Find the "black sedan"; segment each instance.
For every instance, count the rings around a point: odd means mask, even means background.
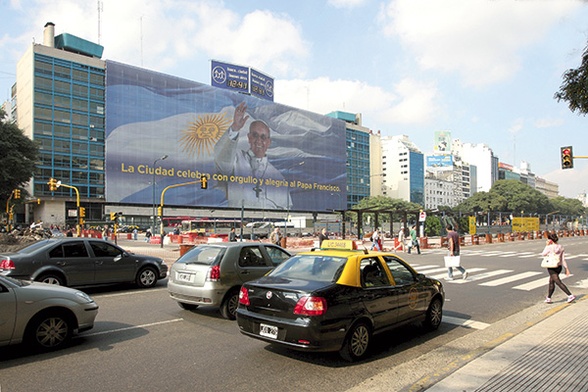
[[[100,284],[132,282],[143,288],[154,286],[158,280],[166,277],[168,268],[161,258],[134,254],[130,253],[115,245],[104,240],[88,238],[68,238],[64,237],[38,241],[16,252],[0,254],[0,274],[14,278],[68,286],[78,286]]]
[[[241,289],[237,318],[239,329],[245,335],[274,344],[284,345],[293,349],[312,351],[339,351],[342,357],[350,361],[358,360],[365,356],[373,334],[383,332],[407,323],[420,322],[429,330],[436,330],[441,323],[444,292],[441,282],[418,273],[394,254],[352,250],[325,249],[318,251],[301,253],[286,261],[264,277],[244,284]],[[331,246],[329,241],[323,248]]]

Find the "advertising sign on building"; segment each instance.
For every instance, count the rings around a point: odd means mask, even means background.
[[[432,156],[427,156],[426,159],[427,163],[427,167],[432,168],[453,168],[453,156],[451,155],[434,155]]]
[[[231,91],[107,60],[106,91],[108,114],[106,121],[106,197],[110,202],[149,205],[158,204],[165,188],[164,205],[264,210],[327,211],[344,209],[347,198],[345,135],[345,121],[279,104]],[[201,188],[200,177],[208,178],[206,190]]]
[[[221,88],[248,94],[273,102],[274,98],[274,80],[275,79],[252,68],[211,60],[211,86]]]
[[[450,152],[452,148],[452,143],[451,132],[447,131],[435,131],[434,136],[434,152],[439,153]]]

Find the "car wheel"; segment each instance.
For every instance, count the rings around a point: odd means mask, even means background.
[[[225,298],[221,305],[220,310],[222,316],[227,319],[232,320],[236,320],[236,312],[239,302],[239,290],[232,290]]]
[[[430,304],[428,309],[426,315],[423,325],[427,330],[432,331],[438,329],[441,323],[442,317],[442,301],[438,298],[434,298]]]
[[[73,320],[62,312],[46,312],[36,316],[28,323],[25,341],[33,347],[39,349],[47,351],[56,349],[61,347],[71,338],[73,329]]]
[[[178,302],[178,304],[182,309],[192,311],[190,310],[195,310],[199,305],[183,303],[182,302]]]
[[[141,288],[148,288],[153,287],[157,283],[158,277],[157,271],[152,267],[145,267],[138,272],[136,279],[136,284]]]
[[[371,338],[371,331],[368,325],[364,322],[358,322],[349,331],[347,335],[343,346],[340,352],[342,358],[350,362],[356,361],[364,357],[367,353]]]
[[[38,277],[37,277],[36,281],[49,284],[53,284],[63,286],[64,282],[62,277],[56,274],[50,273],[45,273],[47,274],[43,274]]]

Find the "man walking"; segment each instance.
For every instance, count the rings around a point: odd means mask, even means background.
[[[449,252],[449,256],[459,256],[460,254],[459,234],[453,229],[452,225],[447,225],[446,229],[447,229],[448,246]],[[468,278],[468,273],[465,268],[460,265],[455,267],[462,273],[462,277],[464,280]],[[447,280],[453,280],[453,267],[448,266],[448,275]]]

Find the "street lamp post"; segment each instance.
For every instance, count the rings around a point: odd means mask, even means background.
[[[155,186],[156,172],[155,167],[158,161],[162,161],[168,158],[168,155],[163,155],[163,156],[153,161],[153,167],[152,189],[153,194],[152,201],[153,212],[152,219],[152,233],[155,234],[156,214],[156,184]],[[163,241],[163,238],[161,238],[161,241]]]

